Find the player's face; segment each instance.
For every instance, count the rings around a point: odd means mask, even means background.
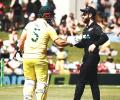
[[[89,23],[90,18],[88,13],[83,13],[82,15],[82,19],[85,24]]]
[[[52,27],[54,24],[54,18],[48,18],[50,19],[46,19],[47,23],[51,25]]]
[[[54,22],[54,16],[49,13],[44,16],[44,17],[48,23],[49,24],[53,26]]]

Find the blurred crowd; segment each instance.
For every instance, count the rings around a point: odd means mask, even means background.
[[[0,2],[0,30],[8,33],[9,38],[8,40],[4,40],[0,39],[0,58],[4,57],[5,59],[5,74],[14,74],[21,75],[23,74],[22,65],[22,59],[21,55],[17,50],[17,46],[19,41],[18,34],[19,30],[23,28],[28,22],[35,20],[38,11],[42,5],[42,2],[39,0],[21,0],[25,2],[19,2],[20,0],[11,0],[10,4],[6,5],[2,2]],[[118,37],[120,37],[120,0],[85,0],[85,6],[89,5],[94,7],[97,11],[96,21],[103,29],[106,34],[113,34],[117,36]],[[50,73],[65,73],[69,74],[74,73],[79,73],[80,63],[79,61],[76,61],[70,64],[67,60],[69,53],[69,49],[67,52],[64,47],[59,47],[54,44],[52,44],[52,45],[48,50],[48,57],[49,61]],[[53,20],[53,26],[56,30],[58,34],[61,38],[65,38],[68,36],[75,36],[81,34],[82,34],[82,30],[84,26],[83,22],[82,24],[82,19],[78,20],[75,17],[74,13],[70,12],[69,14],[66,14],[61,17],[59,25],[56,24],[55,20]],[[110,46],[110,41],[106,41],[108,42],[102,46],[101,45],[100,54],[103,55],[107,55],[107,57],[106,61],[99,64],[98,67],[98,72],[103,73],[120,73],[120,64],[115,64],[113,59],[116,54],[119,53]],[[54,13],[56,6],[53,1],[54,0],[47,0],[47,5],[50,6]],[[53,57],[54,56],[56,57],[56,61],[54,64]]]
[[[19,29],[25,26],[26,24],[26,22],[27,24],[29,20],[33,20],[35,17],[38,11],[41,6],[41,2],[38,0],[37,0],[33,2],[32,1],[34,0],[27,0],[29,1],[24,3],[24,1],[21,5],[19,2],[19,0],[11,0],[10,4],[8,5],[4,5],[1,1],[0,4],[0,14],[1,30],[4,31],[8,31],[9,29],[10,28],[14,26],[16,29]]]

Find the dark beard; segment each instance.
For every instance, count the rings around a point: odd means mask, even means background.
[[[88,24],[90,20],[91,19],[88,18],[84,19],[83,23],[84,22],[86,24]]]

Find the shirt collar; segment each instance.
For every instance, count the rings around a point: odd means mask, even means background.
[[[94,25],[95,22],[91,20],[90,20],[89,24],[85,27],[89,28]]]

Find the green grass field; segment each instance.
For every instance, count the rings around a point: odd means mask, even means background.
[[[53,85],[55,86],[51,85],[53,86],[50,85],[49,89],[48,96],[47,100],[73,100],[74,91],[75,89],[75,85],[66,85],[68,86],[64,85]],[[0,100],[23,100],[22,97],[23,97],[22,94],[22,86],[8,86],[4,87],[0,87]],[[101,98],[101,100],[120,100],[120,86],[102,86],[104,85],[100,86]],[[86,86],[83,96],[81,100],[92,100],[92,98],[91,91],[89,86]]]

